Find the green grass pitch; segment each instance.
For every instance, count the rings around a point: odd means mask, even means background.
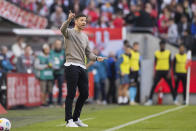
[[[114,127],[124,124],[128,122],[132,121],[164,111],[169,109],[176,108],[176,106],[152,106],[148,107],[142,106],[123,106],[111,105],[107,106],[95,105],[85,105],[81,118],[90,126],[87,128],[66,128],[65,126],[61,126],[64,122],[64,108],[41,108],[9,110],[7,115],[0,115],[0,117],[4,117],[9,119],[12,123],[12,127],[11,131],[75,131],[73,130],[80,131],[102,131]],[[176,111],[165,114],[146,120],[140,122],[132,125],[129,125],[118,130],[127,131],[163,131],[161,130],[168,131],[196,131],[196,106],[188,106]]]

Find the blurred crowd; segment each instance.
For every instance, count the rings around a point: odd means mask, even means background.
[[[120,27],[127,26],[136,31],[146,31],[150,28],[152,32],[160,37],[168,40],[168,42],[175,44],[184,42],[189,46],[194,43],[195,39],[196,29],[196,0],[8,0],[20,6],[21,7],[31,11],[42,16],[47,17],[50,22],[49,28],[59,28],[66,19],[69,11],[70,10],[77,14],[79,13],[83,13],[88,16],[88,27],[96,27],[105,28],[107,27],[112,28],[116,28]]]
[[[1,46],[0,57],[0,86],[2,87],[6,86],[6,77],[7,73],[13,72],[17,73],[34,74],[40,82],[42,106],[46,106],[56,104],[61,106],[65,104],[62,100],[62,87],[64,82],[66,82],[66,75],[64,69],[64,64],[66,60],[65,54],[61,40],[56,39],[53,44],[43,44],[42,49],[38,52],[33,51],[31,47],[25,43],[24,37],[18,37],[16,43],[13,44],[9,54],[6,46]],[[121,104],[128,104],[129,101],[131,105],[136,105],[139,100],[139,94],[140,72],[140,66],[141,57],[139,51],[139,42],[129,43],[129,40],[124,40],[122,48],[115,53],[109,53],[108,58],[102,62],[92,61],[87,61],[86,63],[87,71],[92,73],[94,77],[94,95],[93,102],[97,104],[103,104],[103,105],[116,103]],[[155,51],[155,67],[156,73],[154,79],[154,83],[150,93],[149,100],[145,105],[152,105],[152,99],[155,88],[160,79],[163,78],[169,83],[175,104],[178,104],[177,98],[177,94],[178,82],[182,80],[184,87],[185,92],[186,82],[187,58],[184,45],[180,45],[179,52],[175,57],[173,67],[174,74],[176,75],[176,83],[177,87],[173,88],[171,82],[171,74],[172,64],[171,55],[170,51],[165,48],[166,41],[160,41],[160,50]],[[54,104],[53,95],[53,88],[56,83],[59,91],[57,100]],[[99,49],[95,47],[92,52],[98,56],[104,56]],[[0,92],[0,97],[2,97],[2,88],[1,87]],[[184,102],[186,97],[184,92]],[[1,103],[2,102],[3,98],[1,98]]]

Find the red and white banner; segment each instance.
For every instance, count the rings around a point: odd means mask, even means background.
[[[24,10],[20,8],[15,5],[5,1],[6,0],[0,0],[0,16],[13,22],[25,27],[30,28],[34,28],[39,29],[46,28],[47,24],[48,24],[48,20],[44,17],[42,17],[38,15],[32,13]]]
[[[29,106],[37,106],[41,105],[40,88],[39,81],[35,78],[34,74],[23,74],[11,73],[7,75],[7,107],[8,109],[12,107],[20,105]]]
[[[92,50],[95,47],[101,50],[104,55],[108,55],[110,51],[114,53],[121,48],[122,48],[122,41],[126,34],[125,33],[124,28],[87,28],[83,31],[87,34],[90,41],[90,46]],[[13,29],[13,32],[18,35],[28,36],[32,35],[45,36],[57,36],[62,35],[60,31],[61,30],[43,29]]]
[[[84,32],[88,35],[90,42],[90,47],[93,48],[95,47],[101,50],[104,55],[108,55],[111,52],[115,53],[115,52],[121,48],[122,48],[122,41],[124,37],[125,34],[123,34],[123,28],[86,28]]]

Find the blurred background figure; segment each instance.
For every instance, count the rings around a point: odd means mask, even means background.
[[[109,82],[109,88],[107,94],[107,103],[110,104],[112,103],[113,104],[117,103],[116,94],[117,90],[116,85],[116,79],[117,75],[116,68],[116,61],[115,54],[112,52],[111,51],[108,57],[107,64],[107,75]]]
[[[152,100],[154,92],[155,89],[159,81],[163,78],[164,78],[164,79],[168,84],[170,88],[170,89],[173,99],[174,104],[178,105],[178,102],[176,101],[174,89],[172,85],[171,76],[171,55],[170,51],[165,49],[166,47],[166,43],[163,39],[159,44],[160,44],[160,50],[157,50],[155,53],[155,61],[154,59],[155,65],[155,71],[154,82],[150,92],[150,95],[148,101],[144,104],[148,106],[153,104]]]
[[[120,76],[120,86],[118,90],[118,104],[127,104],[128,102],[128,98],[127,93],[130,81],[129,77],[130,71],[130,60],[131,58],[130,45],[126,45],[125,47],[125,51],[118,60],[118,73]]]
[[[129,96],[130,101],[130,105],[134,105],[138,104],[136,102],[136,95],[139,95],[139,80],[138,82],[139,77],[140,63],[141,58],[140,57],[139,48],[139,44],[138,42],[134,42],[133,45],[133,49],[131,51],[130,69],[130,85],[129,92],[130,98]]]
[[[62,46],[62,41],[58,40],[57,39],[54,43],[54,50],[53,48],[50,52],[50,56],[52,60],[52,65],[54,77],[54,85],[57,81],[57,86],[59,90],[57,104],[61,106],[63,104],[62,101],[62,86],[64,79],[64,71],[65,55],[64,48]]]
[[[63,12],[62,7],[58,6],[56,6],[55,11],[56,12],[52,13],[50,19],[52,23],[52,28],[54,28],[59,29],[61,26],[63,22],[64,22],[67,17],[65,13]]]
[[[39,77],[40,82],[41,92],[41,96],[42,104],[43,106],[47,106],[48,104],[51,105],[53,101],[52,102],[52,97],[53,81],[54,79],[52,67],[52,62],[51,62],[52,60],[50,54],[50,48],[48,44],[44,44],[42,48],[42,52],[39,54],[35,60],[35,65],[34,63],[35,69],[38,71],[36,72],[38,79]],[[49,95],[49,102],[47,102],[47,98]]]
[[[22,37],[17,37],[16,43],[14,43],[12,47],[13,57],[13,64],[15,65],[17,62],[18,57],[20,57],[23,53],[24,55],[24,48],[26,47],[26,43],[24,42],[24,38]]]
[[[7,92],[6,94],[7,77],[7,73],[8,73],[12,70],[14,69],[13,65],[11,64],[9,59],[7,55],[8,54],[8,50],[6,46],[2,46],[0,52],[1,50],[0,55],[0,103],[4,106],[6,106],[6,96]]]
[[[185,48],[183,44],[182,44],[180,45],[179,46],[179,53],[176,54],[173,61],[173,66],[175,81],[175,88],[176,100],[178,101],[177,97],[178,93],[179,82],[182,81],[183,89],[183,104],[186,104],[186,90],[187,74],[187,55],[185,51]]]
[[[31,47],[32,46],[27,45],[25,48],[24,53],[25,54],[23,54],[19,57],[18,58],[16,66],[16,69],[18,73],[25,73],[29,74],[34,73],[34,60],[33,51]]]

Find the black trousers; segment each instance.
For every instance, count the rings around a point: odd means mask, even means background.
[[[183,99],[185,102],[186,98],[186,86],[187,78],[187,74],[185,73],[178,73],[176,74],[175,87],[175,92],[177,97],[178,92],[177,94],[177,90],[179,86],[179,82],[182,81],[183,87]]]
[[[70,65],[65,68],[67,84],[67,94],[65,106],[65,120],[67,121],[71,119],[73,119],[75,122],[80,117],[81,111],[84,104],[87,99],[89,94],[88,91],[88,79],[86,70],[78,66]],[[77,87],[78,87],[80,95],[79,96],[76,103],[75,109],[73,115],[72,114],[72,107],[74,98],[76,94],[76,91]]]
[[[116,96],[116,89],[115,78],[109,78],[109,89],[107,95],[107,102],[110,103],[117,103]]]
[[[57,101],[60,106],[62,103],[62,90],[63,78],[63,74],[55,74],[54,72],[54,85],[56,80],[57,80],[58,87],[59,91],[58,97],[58,101]]]
[[[156,89],[156,86],[161,79],[164,78],[164,79],[168,84],[170,88],[171,93],[174,101],[175,99],[175,93],[173,88],[171,79],[167,78],[168,72],[169,71],[156,71],[156,73],[154,77],[154,82],[152,87],[151,90],[149,99],[152,99],[154,93],[155,87]]]

